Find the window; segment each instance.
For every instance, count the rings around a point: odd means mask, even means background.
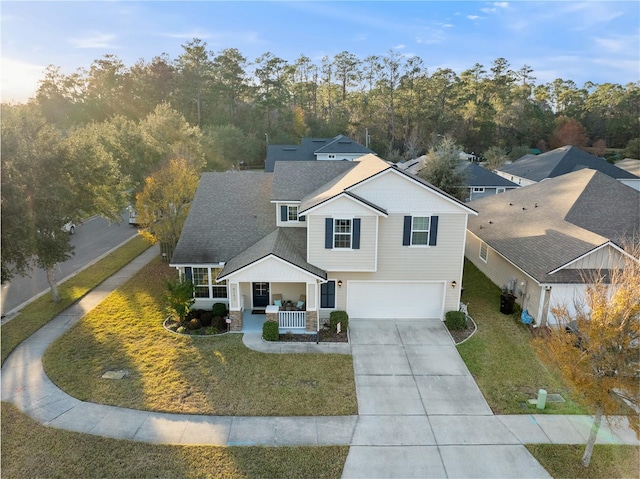
[[[480,259],[481,259],[485,262],[487,262],[488,252],[488,247],[486,243],[485,242],[481,242],[480,247],[480,254],[479,252]]]
[[[227,284],[226,280],[219,283],[214,282],[212,286],[212,298],[227,298]],[[215,280],[220,273],[222,269],[212,269],[212,278]]]
[[[334,248],[351,248],[351,219],[334,219]]]
[[[477,193],[481,193],[485,191],[485,188],[483,187],[473,187],[473,192]]]
[[[288,221],[298,221],[298,206],[296,205],[292,205],[288,206]]]
[[[502,193],[505,192],[505,188],[497,188],[496,190],[496,194]]]
[[[331,280],[326,283],[321,284],[321,303],[320,308],[335,308],[335,285],[336,285],[335,281]]]
[[[208,268],[192,268],[192,280],[194,287],[194,298],[209,298],[209,288],[210,284]]]
[[[438,216],[404,216],[403,246],[410,246],[414,245],[419,246],[435,246],[437,239]]]
[[[412,217],[412,222],[411,245],[428,245],[429,229],[429,225],[430,221],[429,217]]]
[[[185,267],[182,278],[191,281],[194,287],[194,298],[227,298],[227,290],[226,281],[219,283],[215,283],[215,279],[220,272],[220,269],[204,267]]]

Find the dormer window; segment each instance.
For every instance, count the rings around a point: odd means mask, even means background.
[[[299,205],[280,205],[280,222],[295,222],[304,221],[304,216],[299,216],[298,213]]]

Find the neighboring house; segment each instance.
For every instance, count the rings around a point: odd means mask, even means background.
[[[518,185],[498,175],[474,162],[461,160],[459,166],[459,171],[464,172],[466,180],[465,185],[467,192],[465,196],[465,201],[470,201],[487,196],[491,196],[511,189],[520,188]],[[411,173],[416,174],[426,166],[426,156],[422,156],[416,159],[410,160],[397,166]]]
[[[190,278],[195,286],[195,308],[209,308],[215,302],[228,302],[233,330],[242,330],[244,316],[257,308],[273,312],[276,300],[292,300],[295,311],[276,309],[281,328],[317,331],[319,318],[327,318],[332,310],[346,310],[352,318],[444,318],[445,311],[459,309],[467,217],[476,213],[472,209],[421,179],[403,171],[373,155],[367,155],[353,162],[277,162],[273,173],[248,171],[203,174],[171,263],[184,278]]]
[[[333,138],[303,138],[300,145],[268,145],[265,167],[265,171],[270,172],[274,172],[274,166],[276,161],[309,161],[324,160],[351,161],[367,154],[373,154],[373,151],[365,147],[343,135],[339,135]]]
[[[598,270],[606,270],[619,267],[623,257],[627,255],[622,246],[636,238],[640,231],[640,193],[602,173],[589,169],[584,169],[525,187],[468,203],[479,215],[469,219],[465,256],[496,284],[514,293],[522,307],[528,309],[537,323],[554,323],[555,319],[550,312],[550,308],[565,304],[572,310],[574,301],[584,297],[588,276]]]
[[[568,145],[537,155],[528,154],[513,162],[503,166],[495,173],[521,186],[527,186],[547,179],[552,178],[582,169],[587,168],[599,171],[635,189],[640,191],[640,177],[626,171],[608,162],[603,158],[591,154],[574,146]]]

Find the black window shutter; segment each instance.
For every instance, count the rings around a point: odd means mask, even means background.
[[[288,221],[288,209],[287,205],[281,205],[280,208],[281,217],[281,221],[285,222]]]
[[[360,218],[357,218],[353,219],[353,229],[352,248],[355,249],[359,249],[360,247],[360,234],[361,220]]]
[[[325,249],[332,249],[333,247],[333,218],[325,218]]]
[[[186,280],[192,281],[192,268],[190,267],[185,267],[184,271]]]
[[[403,246],[407,246],[411,244],[411,231],[412,217],[410,216],[404,216],[404,220],[403,241]]]
[[[429,241],[429,245],[434,247],[437,243],[438,221],[438,216],[431,216],[430,222]]]

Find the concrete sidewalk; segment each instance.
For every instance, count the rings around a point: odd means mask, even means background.
[[[223,446],[252,445],[351,445],[343,477],[424,477],[428,475],[455,477],[508,476],[514,471],[513,464],[519,464],[518,477],[527,477],[526,471],[534,471],[541,478],[546,474],[521,445],[534,443],[579,444],[586,442],[591,422],[590,416],[521,415],[493,416],[440,321],[367,323],[352,322],[352,344],[285,344],[263,342],[259,334],[245,334],[243,340],[248,347],[264,352],[353,353],[359,409],[358,416],[314,417],[223,417],[156,413],[83,402],[73,398],[55,386],[44,373],[42,356],[47,347],[108,295],[158,255],[156,247],[150,249],[51,321],[16,348],[2,366],[1,399],[12,403],[26,414],[45,425],[88,434],[160,444],[203,444]],[[611,430],[604,422],[597,439],[599,443],[640,445],[634,434],[625,423]]]

